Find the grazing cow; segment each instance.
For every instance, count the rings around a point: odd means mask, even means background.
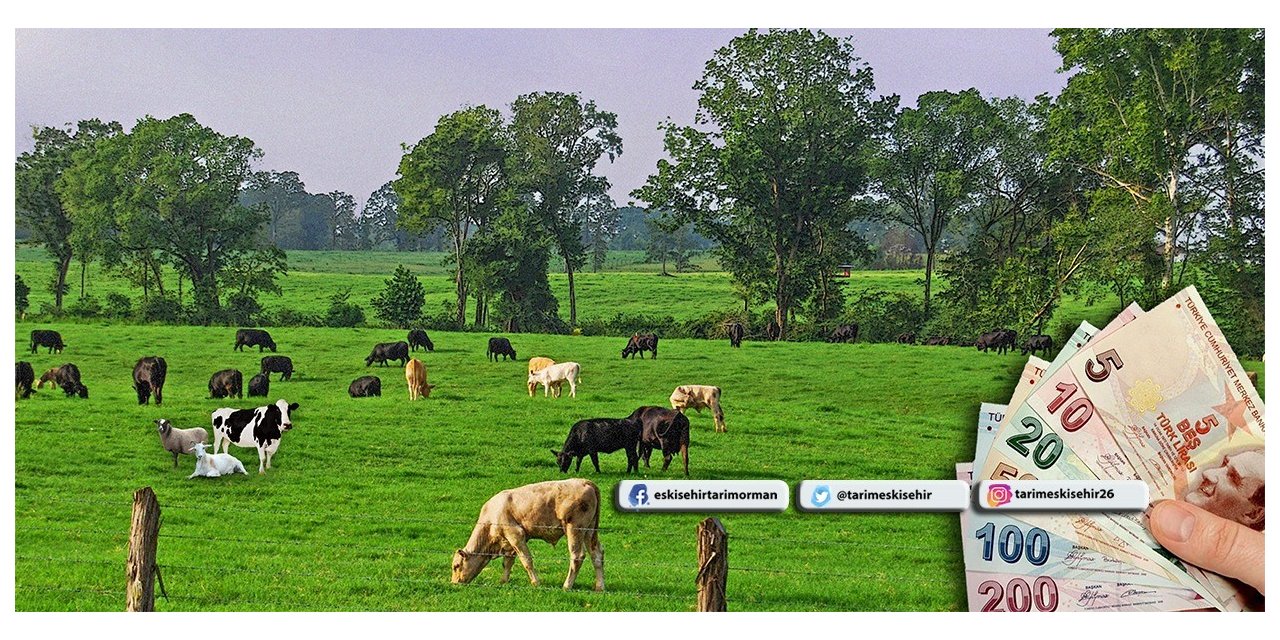
[[[1053,341],[1051,336],[1041,334],[1030,336],[1022,348],[1022,355],[1034,354],[1041,350],[1047,355],[1053,350]]]
[[[527,544],[529,539],[541,539],[554,546],[562,537],[566,537],[571,562],[563,587],[570,590],[588,551],[595,570],[595,591],[604,591],[603,550],[599,540],[599,515],[602,504],[598,487],[588,480],[577,478],[537,483],[502,491],[485,502],[467,544],[455,552],[452,562],[452,584],[470,583],[494,557],[503,557],[502,583],[507,583],[517,556],[534,586],[540,585]]]
[[[554,360],[544,357],[531,357],[528,363],[528,372],[530,376],[527,385],[529,397],[533,397],[535,391],[538,383],[532,378],[533,374],[551,365],[555,364]],[[555,384],[556,397],[559,397],[559,385]]]
[[[538,384],[542,384],[544,388],[544,397],[549,396],[554,386],[556,398],[560,396],[561,383],[567,382],[570,387],[570,397],[576,397],[576,384],[580,382],[580,365],[575,362],[565,362],[547,366],[538,371],[529,374],[528,383],[531,389]]]
[[[897,338],[897,342],[901,344],[914,344],[916,341],[916,334],[913,332],[905,332],[900,334]]]
[[[38,353],[38,348],[43,346],[48,348],[47,353],[61,353],[66,346],[58,332],[51,330],[42,330],[38,329],[32,331],[30,335],[30,352],[34,354]]]
[[[248,383],[248,397],[266,397],[269,393],[269,384],[270,380],[268,375],[264,373],[260,373],[253,376]]]
[[[927,346],[945,346],[949,344],[949,339],[945,337],[936,335],[928,338],[924,343]]]
[[[425,366],[421,360],[414,358],[405,365],[405,375],[409,392],[409,396],[411,401],[421,398],[429,398],[430,392],[435,387],[427,382],[427,372]]]
[[[827,341],[832,343],[839,342],[843,343],[852,342],[856,342],[858,336],[859,328],[858,324],[854,323],[853,324],[841,325],[835,328],[829,336]]]
[[[1004,353],[1006,351],[1012,351],[1018,348],[1018,333],[1014,330],[1006,328],[1002,328],[997,331],[1001,333],[1001,349],[1000,353]]]
[[[156,356],[142,358],[136,363],[133,372],[134,388],[137,394],[138,404],[143,405],[148,403],[153,396],[157,407],[162,404],[162,391],[167,373],[167,364],[164,358]]]
[[[989,350],[995,350],[998,354],[1003,354],[1008,350],[1016,348],[1016,344],[1017,332],[1009,329],[1002,328],[994,331],[982,334],[978,338],[974,343],[978,350],[985,352]]]
[[[700,413],[703,408],[708,408],[712,410],[716,432],[727,432],[723,412],[720,404],[721,390],[718,386],[700,385],[683,385],[676,388],[669,398],[672,408],[682,413],[688,408],[692,408]]]
[[[286,356],[267,356],[262,358],[261,363],[261,373],[265,374],[274,373],[281,373],[280,381],[290,380],[294,371],[291,359]]]
[[[368,397],[381,397],[381,383],[380,378],[373,376],[364,376],[354,380],[349,387],[349,394],[351,398]]]
[[[429,352],[434,352],[434,345],[425,330],[416,329],[409,331],[407,339],[411,350],[416,350],[420,347]]]
[[[49,369],[41,375],[37,384],[37,389],[43,389],[46,383],[48,384],[54,389],[58,389],[58,375],[59,367],[54,367]]]
[[[258,346],[260,354],[264,348],[271,350],[273,353],[277,352],[277,346],[267,331],[256,329],[239,329],[236,334],[235,345],[234,350],[243,351],[243,347],[248,346]]]
[[[740,348],[743,339],[745,334],[745,330],[742,324],[738,322],[731,322],[725,327],[732,347],[736,348]]]
[[[499,337],[490,337],[488,344],[487,358],[496,362],[500,356],[505,360],[508,356],[513,360],[518,360],[516,352],[507,338]]]
[[[641,423],[641,438],[638,447],[638,455],[644,459],[647,469],[652,450],[656,448],[663,452],[663,472],[667,470],[672,459],[677,452],[682,453],[685,475],[689,476],[688,461],[688,453],[690,425],[686,416],[680,411],[654,406],[641,406],[632,413],[629,420]]]
[[[227,369],[216,372],[209,380],[209,399],[216,399],[233,397],[242,398],[243,382],[242,373],[235,369]],[[260,395],[265,395],[265,391]]]
[[[400,360],[400,366],[404,366],[407,362],[409,358],[409,346],[407,342],[401,341],[393,343],[384,343],[376,344],[371,354],[365,359],[366,367],[370,366],[373,362],[379,362],[383,367],[387,365],[388,360]]]
[[[28,398],[33,392],[33,385],[35,381],[34,370],[31,364],[25,361],[18,361],[16,364],[16,394],[21,398]]]
[[[210,413],[214,435],[213,452],[218,454],[220,445],[223,453],[228,451],[230,444],[248,448],[256,448],[259,456],[259,473],[264,474],[266,469],[271,468],[271,458],[278,449],[283,433],[293,428],[289,413],[298,409],[298,403],[289,404],[282,399],[273,404],[250,409],[221,408]]]
[[[567,471],[576,456],[577,462],[576,472],[580,471],[582,459],[589,456],[597,473],[599,473],[598,454],[615,452],[621,449],[625,451],[627,458],[626,472],[638,471],[638,447],[641,434],[641,423],[630,418],[594,418],[577,422],[571,428],[561,451],[551,450],[562,473]]]
[[[57,369],[53,380],[57,386],[61,387],[67,397],[71,397],[77,395],[82,398],[88,398],[88,390],[86,386],[82,384],[80,371],[76,365],[68,362]]]
[[[643,360],[644,358],[643,351],[651,351],[654,359],[656,359],[658,352],[658,337],[654,334],[651,333],[647,334],[634,334],[630,338],[628,343],[621,352],[623,360],[630,356],[633,360],[635,354],[640,354]]]
[[[775,319],[770,319],[765,328],[765,336],[768,341],[778,341],[781,337],[781,328]]]

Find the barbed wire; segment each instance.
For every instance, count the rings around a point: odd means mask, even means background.
[[[770,569],[729,565],[729,571],[791,575],[799,575],[821,577],[891,580],[901,582],[908,582],[922,584],[952,584],[951,582],[935,580],[921,579],[899,574],[854,574],[835,572],[822,572],[784,569]]]

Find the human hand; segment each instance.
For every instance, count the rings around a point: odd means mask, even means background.
[[[1154,536],[1159,543],[1183,560],[1202,568],[1226,576],[1236,578],[1253,587],[1261,594],[1265,595],[1264,548],[1264,534],[1233,521],[1225,519],[1186,502],[1165,499],[1151,508],[1150,527]]]

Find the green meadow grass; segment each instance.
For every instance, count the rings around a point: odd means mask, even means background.
[[[703,254],[697,262],[703,270],[666,277],[659,275],[660,265],[645,263],[643,252],[610,251],[604,272],[584,271],[576,275],[579,320],[610,319],[619,313],[669,316],[683,321],[712,313],[741,309],[741,301],[735,296],[729,275],[719,269],[714,260]],[[404,264],[417,273],[426,291],[425,311],[435,313],[454,304],[454,284],[444,253],[390,252],[289,251],[289,275],[280,279],[281,295],[263,294],[259,301],[269,310],[284,306],[308,314],[323,315],[333,294],[350,289],[351,301],[364,307],[370,322],[376,322],[368,302],[380,292],[397,265]],[[922,295],[923,270],[855,271],[849,279],[837,279],[850,300],[862,289],[875,289],[916,296]],[[42,248],[18,245],[16,269],[32,289],[30,301],[33,311],[53,302],[47,286],[53,268]],[[1083,298],[1067,297],[1052,320],[1072,328],[1083,319],[1100,325],[1112,317],[1121,306],[1113,297],[1089,306]],[[141,293],[123,278],[93,262],[87,271],[87,291],[102,303],[111,292],[125,295],[137,301]],[[567,276],[554,263],[549,278],[562,318],[569,318]],[[67,305],[79,297],[79,265],[74,265],[69,278],[72,288]],[[177,281],[172,270],[167,270],[166,291],[176,291]]]
[[[195,462],[185,455],[174,470],[151,421],[164,416],[179,427],[208,426],[210,410],[223,406],[258,407],[263,399],[207,400],[207,380],[216,369],[239,368],[247,378],[258,368],[258,352],[234,352],[232,328],[59,325],[68,346],[63,355],[27,352],[30,323],[17,324],[14,348],[40,372],[67,361],[79,365],[91,397],[80,400],[46,388],[17,403],[15,447],[16,610],[120,610],[123,606],[126,541],[133,490],[153,486],[163,508],[158,557],[169,598],[156,600],[160,610],[429,610],[462,611],[586,610],[690,611],[695,603],[695,527],[700,514],[621,514],[611,505],[626,462],[622,452],[602,456],[599,475],[586,464],[579,475],[597,482],[609,503],[601,512],[607,592],[593,593],[589,563],[570,592],[560,590],[568,562],[565,545],[530,544],[544,587],[533,589],[517,563],[509,585],[500,585],[497,563],[485,569],[471,586],[449,584],[450,554],[467,540],[481,504],[500,489],[561,477],[549,449],[560,447],[571,423],[588,417],[623,416],[642,404],[663,405],[678,384],[701,383],[721,385],[729,431],[715,434],[710,415],[692,413],[691,477],[717,479],[779,478],[794,484],[806,478],[950,478],[956,461],[971,460],[978,403],[1007,399],[1023,359],[960,348],[892,345],[748,342],[738,351],[721,341],[662,340],[659,360],[620,360],[618,338],[518,334],[510,337],[522,360],[491,363],[484,358],[486,334],[433,333],[436,352],[420,354],[436,387],[429,399],[410,404],[400,367],[363,366],[371,344],[404,338],[398,330],[272,329],[281,354],[294,358],[294,380],[272,382],[270,398],[301,403],[267,476],[258,476],[254,450],[233,448],[252,475],[187,481]],[[801,514],[793,508],[782,514],[722,514],[731,541],[730,610],[955,610],[966,608],[957,518],[942,514]],[[527,397],[524,362],[534,354],[582,363],[578,398]],[[164,355],[169,367],[164,406],[138,406],[131,385],[131,365],[142,355]],[[345,392],[351,379],[370,373],[383,378],[383,398],[350,399]],[[658,467],[641,470],[647,478],[681,478]]]

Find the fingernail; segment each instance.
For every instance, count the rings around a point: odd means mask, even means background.
[[[1153,510],[1152,519],[1155,525],[1166,538],[1175,542],[1185,542],[1190,539],[1195,523],[1195,515],[1185,508],[1178,501],[1170,500],[1156,505]]]

